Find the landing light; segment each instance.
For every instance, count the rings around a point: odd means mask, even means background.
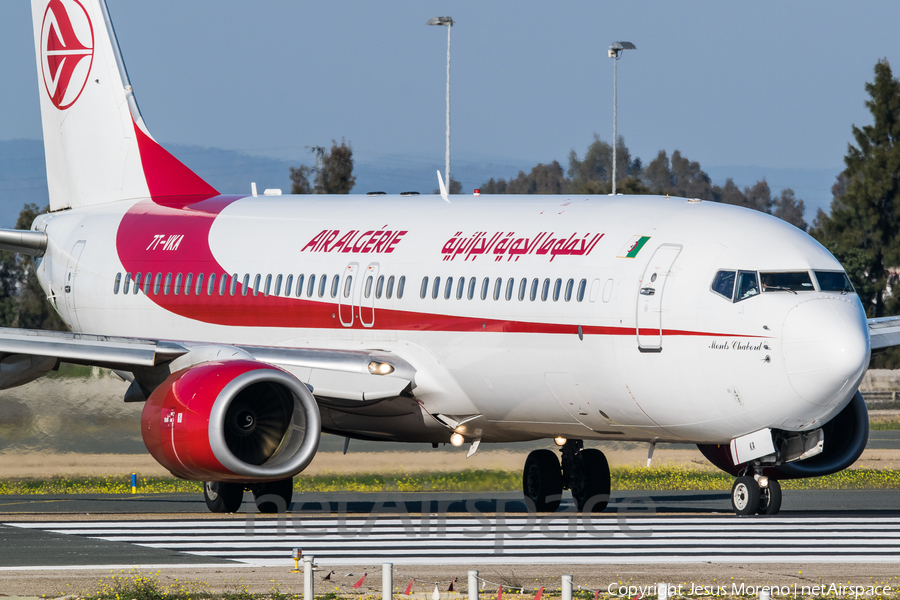
[[[368,369],[371,374],[376,375],[386,375],[391,374],[394,370],[393,366],[387,363],[374,361],[371,361],[368,365]]]
[[[458,447],[462,445],[465,441],[464,437],[458,433],[454,433],[450,438],[450,442],[454,447]]]
[[[554,438],[554,441],[557,446],[564,446],[568,440],[564,437],[559,436],[559,437]]]
[[[758,483],[760,487],[760,488],[764,489],[768,487],[768,485],[769,481],[767,476],[760,476],[758,479]]]

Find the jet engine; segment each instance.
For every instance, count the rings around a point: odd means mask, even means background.
[[[765,468],[764,474],[775,479],[783,480],[822,476],[837,472],[847,468],[859,458],[867,444],[869,428],[868,413],[862,394],[858,390],[847,406],[830,421],[821,427],[824,440],[822,452],[808,458]],[[742,464],[734,466],[728,444],[720,445],[707,444],[698,446],[703,455],[718,468],[733,475],[738,475],[746,465]]]
[[[320,436],[321,424],[318,406],[307,386],[285,371],[261,362],[240,359],[202,363],[173,373],[150,395],[143,410],[141,419],[143,440],[151,455],[177,477],[191,480],[254,483],[286,479],[302,471],[315,456]]]

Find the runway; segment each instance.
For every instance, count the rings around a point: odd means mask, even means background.
[[[612,564],[813,562],[818,563],[900,563],[900,494],[893,490],[787,492],[781,516],[739,518],[731,514],[727,492],[618,492],[603,515],[578,515],[568,498],[559,513],[537,515],[525,513],[520,494],[303,494],[282,517],[256,515],[248,493],[242,513],[226,516],[209,515],[201,498],[191,494],[105,497],[3,497],[0,503],[0,570],[52,568],[125,568],[135,565],[246,567],[288,565],[292,548],[300,547],[324,566],[387,562],[398,564]]]
[[[400,565],[433,564],[632,564],[717,562],[728,563],[814,562],[819,563],[900,563],[900,517],[881,519],[842,517],[737,518],[730,516],[694,517],[625,517],[614,515],[587,518],[573,514],[511,516],[407,515],[366,517],[301,517],[295,514],[285,519],[248,519],[120,521],[49,521],[5,523],[0,531],[21,558],[22,540],[31,534],[52,536],[56,543],[71,546],[91,545],[106,552],[119,547],[119,557],[141,552],[143,563],[264,567],[290,564],[291,548],[299,547],[323,566],[389,562]],[[47,567],[20,564],[5,566],[4,570]],[[97,563],[81,565],[86,569],[104,566]],[[44,547],[44,554],[52,554],[52,545]]]

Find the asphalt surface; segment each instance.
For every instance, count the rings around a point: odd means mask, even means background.
[[[490,493],[378,493],[296,493],[290,511],[311,514],[369,514],[373,512],[393,513],[401,510],[411,513],[432,512],[466,513],[523,512],[527,511],[520,492]],[[119,515],[137,518],[141,515],[186,515],[203,517],[209,514],[201,493],[105,495],[99,494],[43,495],[16,495],[0,496],[0,520],[31,515],[70,515],[74,518],[93,515]],[[900,515],[900,492],[893,490],[785,490],[781,514],[891,515]],[[623,491],[612,493],[608,512],[641,510],[664,514],[728,514],[732,513],[729,491]],[[244,502],[238,514],[256,513],[252,495],[245,492]],[[575,511],[571,497],[565,494],[561,511]]]

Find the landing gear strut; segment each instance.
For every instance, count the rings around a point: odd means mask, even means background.
[[[551,450],[537,450],[530,453],[526,461],[523,476],[523,492],[526,497],[530,498],[539,512],[552,512],[559,508],[563,487],[571,490],[579,511],[602,512],[608,505],[611,483],[608,463],[603,453],[595,449],[583,449],[583,440],[567,440],[562,449],[562,465]]]

